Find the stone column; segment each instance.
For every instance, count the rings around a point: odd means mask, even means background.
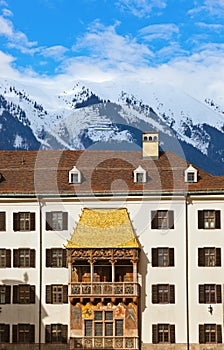
[[[133,265],[133,282],[136,283],[137,283],[137,275],[138,277],[137,272],[137,262],[134,262]]]
[[[93,259],[89,259],[89,261],[88,261],[90,264],[90,282],[93,283],[94,277],[94,264]]]
[[[72,258],[70,253],[69,252],[68,259],[68,294],[71,295],[71,290],[72,274]]]
[[[111,261],[112,273],[112,283],[116,282],[115,281],[115,261]]]

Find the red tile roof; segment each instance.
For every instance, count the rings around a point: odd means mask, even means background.
[[[171,152],[161,153],[158,160],[143,159],[141,152],[131,151],[100,151],[96,150],[76,151],[55,151],[0,151],[0,172],[4,178],[0,182],[0,195],[30,195],[41,194],[64,195],[75,195],[118,194],[122,193],[127,194],[158,193],[165,193],[193,191],[200,192],[217,192],[224,191],[224,176],[213,176],[197,168],[199,172],[198,182],[194,184],[188,184],[184,183],[184,172],[187,168],[189,164],[182,158]],[[140,165],[147,171],[147,182],[143,184],[138,184],[134,183],[133,171]],[[69,184],[69,172],[75,164],[82,174],[82,181],[80,185]]]

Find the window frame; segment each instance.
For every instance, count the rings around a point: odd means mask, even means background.
[[[160,209],[162,210],[151,211],[151,229],[164,230],[174,229],[174,211],[172,210]]]
[[[221,229],[221,210],[210,209],[206,209],[204,210],[198,210],[198,229],[210,230]],[[214,218],[214,221],[211,219]]]
[[[10,324],[2,323],[0,323],[0,344],[5,343],[9,343],[10,341]]]
[[[10,249],[0,248],[0,269],[3,268],[11,268],[11,251]]]
[[[77,172],[72,172],[70,176],[70,183],[75,184],[79,183],[79,173]]]
[[[175,343],[175,324],[161,323],[157,324],[153,324],[152,327],[152,343],[155,344],[170,344]],[[165,334],[167,338],[167,340],[166,341]],[[162,338],[161,340],[161,336],[162,334]]]
[[[133,171],[134,177],[134,183],[137,184],[142,184],[146,183],[146,177],[147,179],[146,170],[139,165],[138,168]]]
[[[95,310],[94,315],[92,319],[86,318],[84,320],[83,331],[84,337],[114,337],[118,336],[123,337],[124,335],[124,322],[123,318],[115,318],[115,315],[113,310]],[[98,315],[102,315],[99,318]]]
[[[9,285],[0,285],[0,305],[6,304],[10,304],[11,302],[11,286]]]
[[[222,325],[220,324],[211,323],[209,324],[200,324],[199,327],[199,344],[215,344],[222,343]],[[212,336],[215,339],[213,340],[212,341]],[[208,337],[209,337],[209,339],[205,339]]]
[[[153,284],[152,287],[152,303],[155,304],[175,304],[175,285],[171,284]],[[162,295],[162,299],[161,297]]]
[[[22,344],[29,343],[34,343],[35,341],[35,325],[33,324],[24,323],[20,323],[18,324],[13,324],[13,343],[18,343]]]
[[[58,211],[49,211],[51,212],[46,212],[46,231],[61,231],[68,230],[68,212]],[[59,215],[61,215],[61,219],[60,220],[62,220],[61,227],[59,226]],[[56,222],[56,226],[52,224],[54,219]],[[56,216],[55,220],[54,218],[53,220],[53,216]]]
[[[53,284],[51,285],[46,285],[46,304],[56,304],[54,305],[67,304],[68,302],[68,285],[58,284]],[[61,289],[60,291],[58,290]]]
[[[80,184],[81,182],[81,173],[76,167],[75,165],[69,172],[69,184]]]
[[[36,253],[35,249],[25,248],[19,248],[17,249],[13,249],[13,267],[20,268],[35,268],[36,262]]]
[[[0,211],[0,232],[5,232],[6,230],[6,212],[4,211]]]
[[[50,248],[46,249],[46,267],[57,268],[67,268],[67,253],[66,249],[60,248]]]
[[[198,287],[198,300],[200,304],[215,304],[222,303],[222,288],[221,284],[212,284],[206,283],[208,284],[200,284]]]
[[[59,323],[53,323],[55,324],[50,324],[45,326],[45,342],[48,343],[57,344],[61,344],[66,343],[67,345],[68,339],[68,325]],[[58,336],[56,340],[53,339],[53,329],[56,328],[57,333],[61,335],[60,336],[59,338]]]
[[[187,174],[187,182],[190,183],[194,183],[195,181],[195,172],[191,171],[188,171]]]
[[[219,247],[202,247],[204,248],[199,247],[198,250],[198,266],[201,267],[221,267],[221,248]]]
[[[152,248],[152,267],[160,267],[164,268],[169,267],[174,267],[175,265],[174,252],[174,248],[172,247],[158,247],[156,248]],[[163,264],[160,264],[160,261],[159,256],[161,256],[161,254],[159,254],[159,250],[163,251],[162,252],[162,258]],[[168,256],[167,257],[167,264],[165,264],[166,259],[165,261],[164,257]],[[165,251],[166,249],[167,253],[165,255]]]
[[[195,168],[190,164],[187,169],[186,169],[184,173],[185,183],[194,183],[198,182],[198,170]],[[189,174],[191,175],[189,180]],[[193,179],[192,177],[193,174]]]
[[[26,305],[35,304],[35,285],[23,284],[19,284],[21,285],[14,285],[13,288],[13,304],[19,304]]]
[[[14,212],[13,215],[13,231],[16,232],[26,232],[35,231],[35,220],[36,220],[35,216],[35,212],[32,212],[25,211],[21,212]]]

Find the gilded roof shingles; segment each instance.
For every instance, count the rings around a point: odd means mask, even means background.
[[[102,248],[100,247],[109,248],[139,248],[140,246],[136,238],[128,213],[126,209],[84,209],[81,216],[79,221],[66,247],[69,248]]]

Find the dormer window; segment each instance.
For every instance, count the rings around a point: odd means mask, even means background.
[[[71,171],[70,169],[69,176],[69,183],[73,184],[77,184],[81,183],[81,174],[80,172],[76,167],[75,165]]]
[[[140,165],[138,168],[134,170],[134,183],[145,183],[146,181],[146,170],[144,170]]]
[[[188,172],[187,175],[187,182],[194,182],[195,174],[192,172]]]
[[[195,169],[191,164],[185,171],[185,182],[188,183],[196,183],[197,181],[197,173],[198,173],[197,169]]]

